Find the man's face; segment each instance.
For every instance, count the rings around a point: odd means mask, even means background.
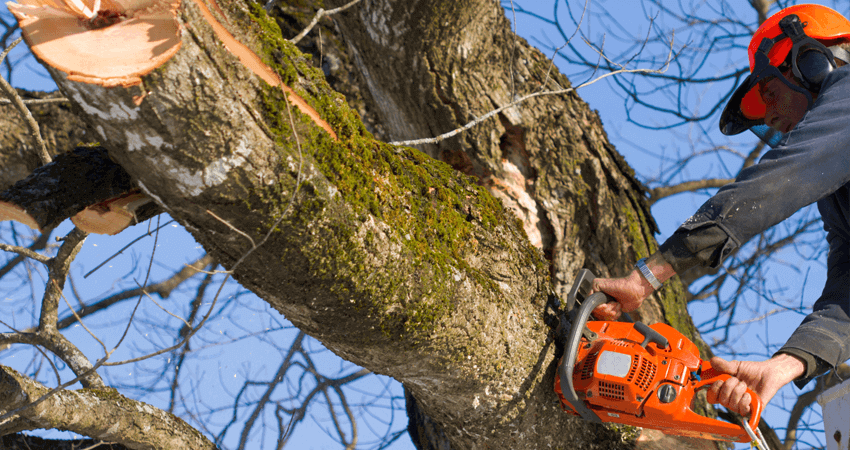
[[[766,106],[766,111],[764,120],[766,125],[782,133],[788,133],[798,124],[805,114],[808,106],[808,101],[805,95],[792,89],[784,82],[776,78],[772,78],[759,84],[759,89]],[[790,69],[783,73],[790,82],[799,85],[790,74]]]

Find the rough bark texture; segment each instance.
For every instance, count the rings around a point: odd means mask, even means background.
[[[0,434],[14,433],[24,429],[38,428],[68,430],[100,440],[122,444],[132,449],[215,449],[216,447],[199,433],[177,417],[141,402],[125,398],[112,389],[84,389],[76,391],[63,391],[57,393],[43,402],[20,412],[14,421],[5,423],[0,429]],[[6,412],[23,407],[47,393],[48,389],[36,382],[8,368],[0,366],[0,412]]]
[[[125,450],[129,448],[119,444],[101,443],[104,441],[90,439],[72,440],[66,440],[44,439],[19,433],[0,437],[0,448],[7,450],[77,450],[86,449],[94,447],[98,450]]]
[[[455,169],[474,176],[521,219],[532,243],[543,250],[550,265],[554,290],[565,295],[578,268],[588,267],[598,275],[624,275],[633,262],[657,249],[653,235],[656,231],[642,187],[626,163],[608,141],[599,118],[575,93],[557,97],[538,97],[504,113],[463,135],[420,149],[452,165]],[[557,90],[571,86],[569,81],[552,68],[550,60],[512,33],[500,5],[490,1],[446,2],[425,0],[404,2],[366,1],[361,8],[335,16],[366,89],[378,122],[385,124],[389,139],[401,140],[432,136],[451,131],[492,110],[539,89]],[[684,305],[681,285],[674,284],[652,302],[648,302],[635,316],[648,323],[661,321],[673,324],[707,351],[692,324]],[[659,436],[646,436],[647,443],[661,439],[660,445],[672,445]],[[682,438],[676,445],[701,445]],[[344,3],[334,0],[332,7]],[[410,388],[418,398],[415,386]]]
[[[11,185],[27,176],[41,164],[34,147],[34,141],[24,121],[11,104],[0,104],[0,166],[0,191],[6,190]],[[92,135],[87,125],[77,114],[73,113],[69,103],[34,105],[29,107],[41,130],[42,136],[48,148],[49,153],[53,156],[70,150],[78,145],[90,142]],[[61,97],[61,93],[57,92],[52,93],[32,92],[18,90],[23,99],[43,99]]]
[[[62,73],[52,72],[60,87],[96,131],[98,139],[141,188],[187,228],[212,256],[229,268],[257,243],[263,242],[236,270],[237,279],[338,355],[404,383],[429,426],[432,448],[611,448],[633,446],[628,430],[590,425],[561,413],[552,390],[555,362],[542,316],[550,285],[563,294],[577,268],[589,267],[598,275],[622,275],[636,259],[655,250],[654,226],[639,183],[607,139],[597,116],[575,94],[541,98],[510,110],[457,138],[416,150],[388,146],[367,132],[361,119],[292,45],[282,40],[280,30],[258,3],[233,1],[218,2],[227,18],[216,16],[239,41],[251,48],[334,128],[338,141],[288,103],[281,90],[263,83],[222,46],[195,3],[185,0],[181,9],[183,47],[171,61],[145,78],[142,87],[108,89],[68,81]],[[430,136],[448,131],[527,92],[569,86],[544,56],[513,35],[497,0],[366,0],[355,9],[335,18],[346,47],[334,49],[340,64],[352,63],[361,76],[338,81],[356,91],[352,97],[375,131],[389,139]],[[645,322],[667,321],[699,341],[681,300],[682,287],[673,285],[637,314]],[[676,446],[702,445],[679,440]],[[133,96],[145,98],[137,107]]]

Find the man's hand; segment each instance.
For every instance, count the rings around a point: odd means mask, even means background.
[[[615,320],[624,312],[630,312],[636,310],[649,295],[653,292],[653,288],[643,277],[639,272],[635,270],[628,276],[621,278],[596,278],[593,283],[592,292],[603,292],[616,300],[603,304],[594,309],[593,313],[599,320]]]
[[[636,310],[642,303],[654,290],[652,286],[636,268],[628,276],[621,278],[596,278],[593,283],[592,292],[603,292],[617,300],[598,306],[593,313],[599,320],[616,320],[624,312],[630,312]],[[675,275],[675,271],[658,252],[646,259],[646,265],[659,281],[663,282]]]
[[[745,416],[750,413],[750,395],[746,393],[747,386],[760,397],[765,406],[781,387],[804,374],[806,370],[806,364],[797,357],[787,354],[779,354],[766,361],[757,362],[751,361],[727,361],[718,357],[711,358],[712,368],[732,376],[728,380],[713,383],[707,392],[707,400],[711,403],[719,403],[730,410]]]

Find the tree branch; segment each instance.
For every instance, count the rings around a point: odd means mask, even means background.
[[[39,428],[66,430],[108,441],[117,442],[128,447],[173,450],[216,449],[216,446],[179,418],[144,403],[126,398],[113,389],[83,389],[76,391],[59,391],[39,404],[19,412],[20,416]],[[31,399],[43,396],[49,389],[5,366],[0,366],[0,410],[8,411],[26,407]]]
[[[24,118],[36,143],[39,150],[37,154],[41,160],[42,164],[46,164],[51,163],[52,159],[42,138],[40,129],[38,124],[33,117],[31,113],[13,87],[2,77],[0,77],[0,90],[2,90],[12,104],[14,104],[20,113]],[[0,64],[4,60],[9,51],[22,41],[24,37],[20,37],[0,54]]]
[[[213,258],[209,255],[205,255],[194,262],[185,266],[169,278],[158,283],[142,288],[134,288],[115,294],[91,304],[85,305],[75,312],[77,314],[71,314],[61,319],[57,323],[57,328],[62,329],[66,328],[77,322],[78,318],[83,318],[96,313],[122,301],[133,298],[146,293],[151,294],[156,294],[163,298],[168,298],[173,290],[192,277],[205,267],[213,263]]]
[[[734,179],[705,179],[690,181],[670,186],[666,186],[650,189],[650,195],[648,201],[651,205],[664,198],[681,193],[687,192],[691,192],[703,189],[712,188],[718,188],[730,183]]]

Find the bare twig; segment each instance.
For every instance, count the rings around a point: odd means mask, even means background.
[[[46,248],[52,232],[52,229],[44,229],[40,236],[31,243],[27,249],[34,252],[37,250],[42,250]],[[4,266],[0,267],[0,279],[9,273],[19,264],[25,260],[27,256],[19,254],[7,262]]]
[[[62,329],[66,328],[76,322],[79,316],[81,318],[93,314],[117,303],[137,296],[142,295],[146,292],[153,294],[157,294],[162,298],[167,298],[175,288],[196,274],[203,271],[199,270],[213,263],[212,256],[206,255],[191,263],[185,266],[179,271],[167,279],[155,284],[146,287],[144,290],[137,288],[132,289],[115,294],[94,303],[86,305],[81,308],[72,315],[59,320],[57,328]]]
[[[22,103],[26,105],[38,105],[60,103],[66,103],[70,101],[66,98],[62,97],[56,97],[58,98],[40,99],[22,99]],[[6,98],[0,100],[0,105],[8,105],[16,103]]]
[[[52,258],[42,255],[28,248],[16,246],[0,243],[0,250],[16,253],[24,257],[26,257],[42,263],[47,265],[51,260]]]
[[[38,155],[43,165],[50,163],[52,159],[47,150],[46,144],[42,139],[39,126],[15,89],[2,77],[0,77],[0,89],[5,93],[8,98],[17,108],[25,120],[33,137],[36,141],[39,150]],[[21,42],[23,38],[19,37],[6,49],[0,55],[0,64],[5,59],[9,51]]]
[[[334,9],[329,10],[319,9],[309,25],[296,36],[289,40],[291,43],[296,44],[308,34],[315,26],[322,17],[338,13],[344,11],[360,2],[362,0],[354,0],[344,5]]]
[[[96,271],[102,267],[114,258],[143,238],[150,236],[155,232],[174,222],[174,220],[170,220],[154,229],[150,230],[144,234],[138,237],[123,247],[86,274],[85,274],[83,278],[86,278]]]
[[[413,140],[388,142],[390,145],[399,146],[411,146],[427,144],[435,144],[464,132],[480,124],[488,119],[497,115],[503,111],[509,109],[535,97],[567,94],[596,83],[611,76],[624,73],[664,73],[669,65],[670,60],[669,57],[661,69],[623,69],[609,72],[575,87],[553,91],[540,91],[529,94],[501,107],[491,111],[484,115],[479,117],[463,126],[452,131],[432,138],[426,138]],[[672,57],[672,45],[670,55]]]
[[[685,182],[676,185],[668,186],[663,186],[649,190],[650,196],[648,200],[650,205],[664,198],[672,196],[681,193],[688,192],[692,192],[703,189],[722,187],[734,181],[734,179],[704,179]]]

